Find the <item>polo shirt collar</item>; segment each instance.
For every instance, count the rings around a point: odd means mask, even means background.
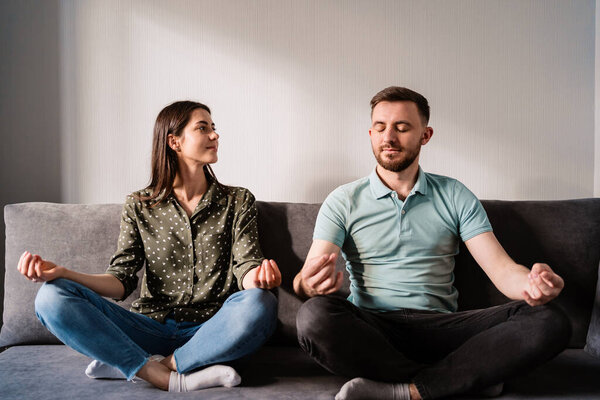
[[[376,167],[372,172],[369,177],[370,186],[372,193],[376,199],[382,198],[391,193],[393,190],[387,187],[381,180],[376,171]],[[410,193],[419,193],[423,195],[427,195],[427,179],[425,173],[419,165],[419,169],[417,181]]]

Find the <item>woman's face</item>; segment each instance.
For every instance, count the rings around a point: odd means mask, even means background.
[[[195,109],[191,114],[190,120],[179,137],[170,135],[169,144],[175,151],[181,161],[194,163],[207,164],[215,163],[218,159],[217,153],[218,149],[218,140],[219,136],[215,130],[215,125],[210,115],[206,110],[200,109]]]

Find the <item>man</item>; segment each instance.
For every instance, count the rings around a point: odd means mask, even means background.
[[[300,346],[320,364],[333,373],[351,378],[337,394],[336,399],[420,399],[437,398],[465,392],[499,394],[505,379],[524,372],[553,357],[566,347],[570,334],[570,323],[561,311],[548,303],[561,292],[565,282],[547,264],[536,263],[530,270],[514,262],[506,253],[495,237],[485,211],[475,196],[457,180],[423,172],[419,165],[420,148],[432,139],[433,129],[428,127],[429,105],[423,96],[407,88],[389,87],[378,93],[371,101],[372,124],[369,133],[377,166],[370,176],[339,187],[330,194],[321,207],[314,231],[313,242],[301,272],[294,278],[294,291],[302,297],[308,298],[296,317]],[[454,256],[458,253],[459,240],[463,240],[473,257],[500,291],[515,301],[489,309],[457,312],[457,292],[453,285]],[[351,282],[349,300],[327,295],[337,291],[342,285],[342,272],[335,272],[335,263],[341,249],[346,260]]]

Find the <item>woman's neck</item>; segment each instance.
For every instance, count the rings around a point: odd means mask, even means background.
[[[208,188],[208,181],[204,172],[203,164],[198,164],[188,165],[180,161],[178,166],[178,170],[173,185],[173,191],[178,199],[187,202],[196,199],[204,194]]]

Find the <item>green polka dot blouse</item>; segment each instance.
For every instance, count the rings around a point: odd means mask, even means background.
[[[230,294],[242,288],[243,278],[248,271],[261,264],[263,257],[258,240],[257,223],[257,213],[254,196],[246,188],[228,187],[227,192],[209,179],[209,187],[190,218],[172,194],[154,207],[149,207],[149,202],[139,200],[139,195],[149,195],[148,189],[135,192],[127,197],[123,209],[117,250],[110,262],[107,272],[120,280],[126,289],[122,301],[136,289],[138,281],[137,272],[145,265],[139,299],[132,304],[132,310],[162,322],[168,316],[178,321],[204,322],[215,314]]]

